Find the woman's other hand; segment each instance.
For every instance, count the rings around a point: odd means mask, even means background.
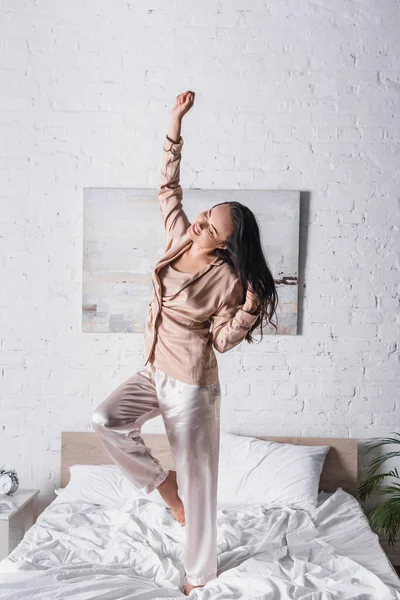
[[[245,303],[242,307],[245,311],[249,312],[253,312],[255,313],[258,308],[260,304],[249,282],[246,293],[246,298]]]
[[[187,91],[181,94],[176,97],[176,101],[175,105],[171,111],[171,118],[181,120],[183,117],[190,109],[194,105],[195,93],[192,91]]]

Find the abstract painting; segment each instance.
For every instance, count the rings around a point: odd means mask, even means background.
[[[147,316],[147,306],[152,296],[152,271],[158,259],[163,255],[166,241],[156,190],[148,189],[104,188],[84,188],[83,279],[82,332],[144,333]],[[188,189],[184,191],[183,207],[191,223],[200,212],[220,202],[235,200],[247,205],[254,213],[259,224],[264,252],[276,284],[279,300],[277,312],[277,334],[290,335],[297,334],[299,221],[300,191],[246,190],[210,190]],[[264,334],[275,334],[274,328],[270,325],[263,328]]]

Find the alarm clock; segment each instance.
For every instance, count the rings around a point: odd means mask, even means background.
[[[19,486],[19,480],[16,472],[11,465],[3,465],[0,469],[0,496],[5,494],[9,495],[13,495],[17,490]]]

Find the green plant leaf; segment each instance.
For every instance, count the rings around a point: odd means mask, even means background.
[[[394,545],[400,528],[400,483],[393,481],[379,490],[379,494],[390,496],[382,501],[374,508],[366,512],[372,526],[376,528],[379,532],[383,531],[388,540],[389,545]],[[391,477],[395,479],[400,479],[398,470],[395,467],[386,473],[375,473],[388,460],[400,457],[400,451],[391,451],[373,459],[370,464],[364,480],[358,485],[358,491],[360,500],[364,500],[374,489],[381,481],[387,477]],[[379,438],[374,438],[365,443],[366,448],[366,452],[388,444],[400,444],[400,433],[392,432],[393,437]]]
[[[400,452],[389,452],[381,456],[379,456],[373,459],[370,463],[369,468],[366,474],[367,479],[368,478],[374,474],[382,465],[385,462],[390,459],[395,458],[400,456]]]
[[[366,453],[371,451],[371,450],[384,445],[391,444],[400,444],[400,433],[396,432],[392,432],[393,435],[398,437],[390,437],[382,438],[376,437],[369,440],[365,442],[365,447],[366,445],[365,451]]]
[[[364,501],[373,491],[379,482],[389,475],[389,473],[384,473],[380,474],[374,475],[368,477],[359,483],[358,488],[358,494],[361,501]]]
[[[397,493],[400,501],[400,484],[394,482],[390,485],[388,485],[381,489],[380,492],[382,494],[391,494],[396,498]]]
[[[382,530],[386,537],[387,536],[389,545],[394,545],[396,541],[396,536],[399,530],[400,524],[400,496],[395,496],[384,501],[377,505],[373,511],[370,522],[372,526],[377,528],[380,533]]]

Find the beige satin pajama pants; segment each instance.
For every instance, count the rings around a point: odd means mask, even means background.
[[[150,419],[162,415],[176,470],[178,489],[184,506],[186,539],[184,554],[184,565],[187,583],[194,585],[202,585],[217,577],[217,488],[220,430],[220,414],[221,392],[219,383],[204,385],[190,385],[172,378],[149,363],[138,369],[134,375],[119,385],[96,409],[92,418],[92,425],[109,455],[135,487],[142,490],[147,494],[154,490],[168,475],[168,470],[164,469],[146,446],[140,434],[142,425]]]

